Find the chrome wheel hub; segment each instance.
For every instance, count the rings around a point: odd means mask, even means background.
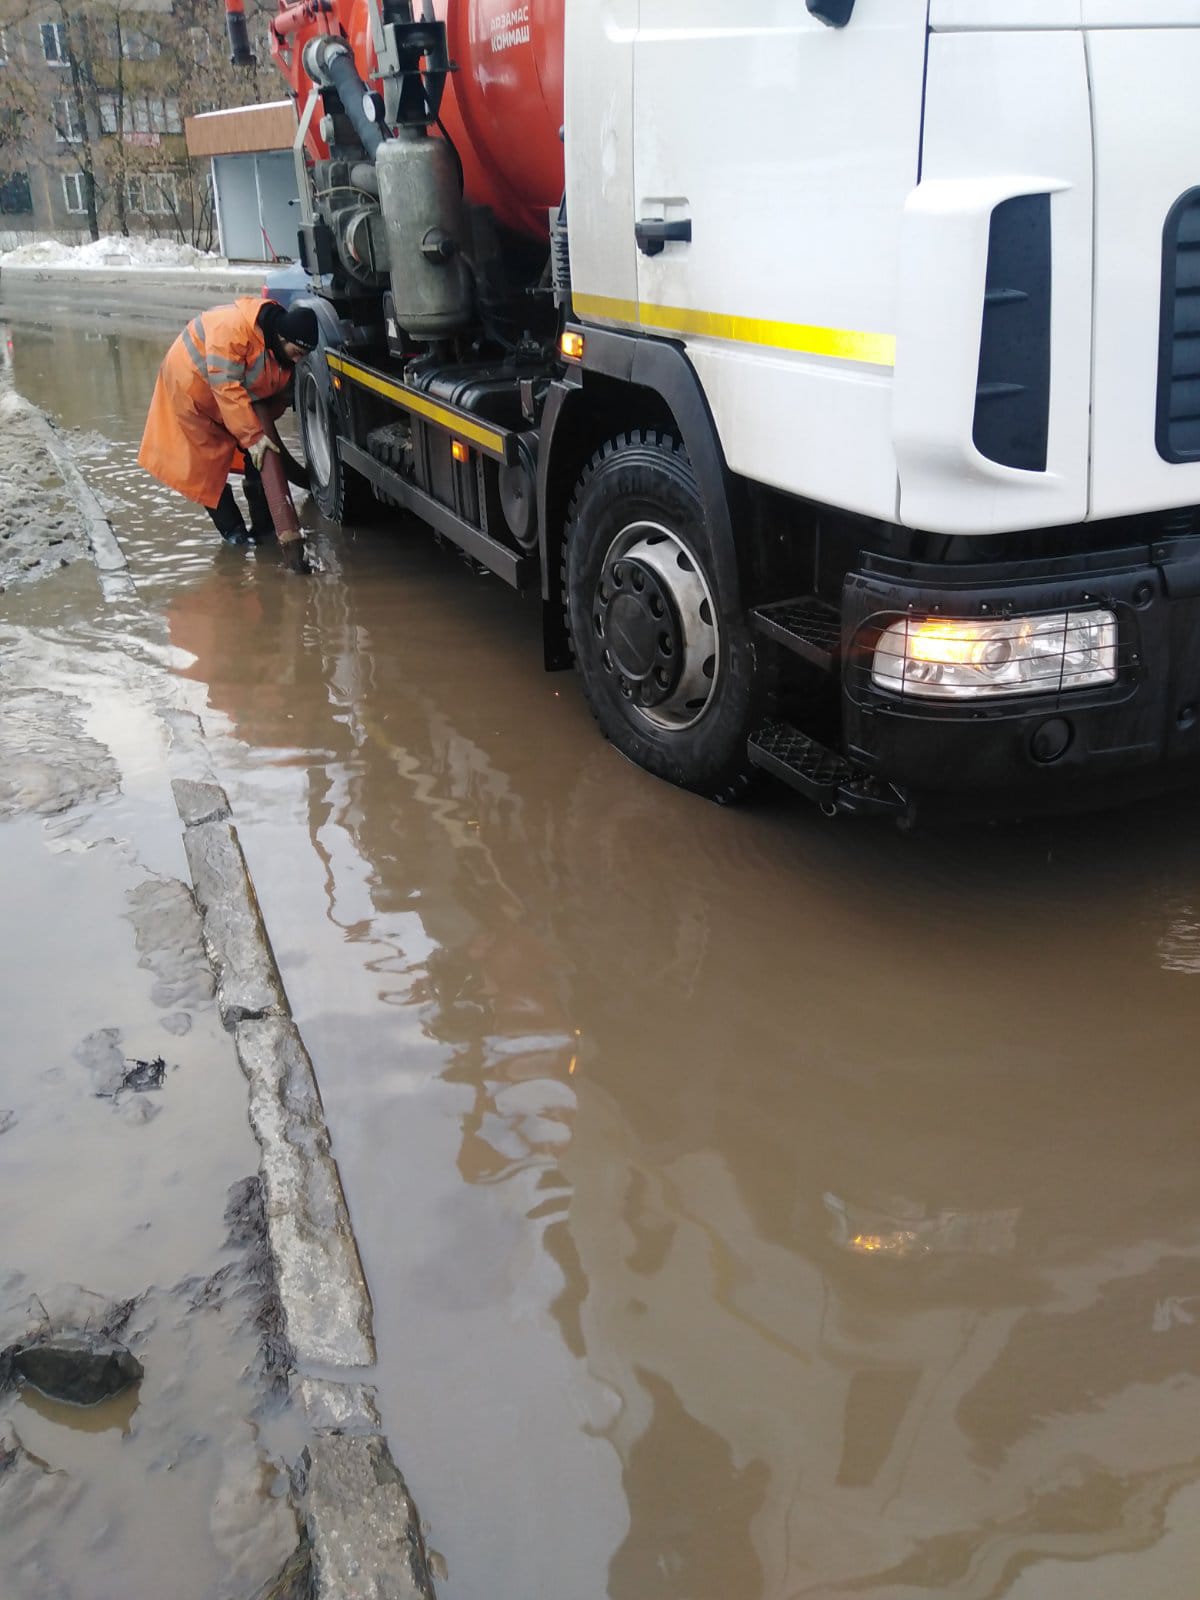
[[[592,622],[601,650],[601,665],[615,680],[622,696],[654,727],[678,732],[695,724],[707,710],[717,683],[720,666],[720,643],[714,601],[705,577],[684,543],[665,526],[640,521],[625,528],[609,545],[594,596]]]
[[[301,414],[303,421],[303,434],[309,470],[322,485],[329,483],[332,469],[333,444],[329,412],[314,374],[307,372],[303,376],[301,388]]]

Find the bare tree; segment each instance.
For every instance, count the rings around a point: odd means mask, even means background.
[[[10,58],[3,75],[3,90],[10,128],[6,144],[10,154],[46,158],[41,147],[51,133],[55,142],[55,163],[78,174],[91,238],[99,238],[102,195],[102,168],[97,158],[95,98],[94,31],[86,8],[69,6],[68,0],[49,0],[37,6],[5,0],[0,5],[0,22],[10,43]],[[53,91],[61,86],[40,69],[36,40],[40,42],[44,60],[66,70],[61,95]],[[25,44],[19,55],[14,44],[21,37]],[[48,53],[51,37],[55,53],[53,59]],[[46,28],[54,30],[50,36],[41,31]]]
[[[221,8],[209,0],[0,0],[0,23],[10,41],[9,63],[0,74],[0,171],[16,164],[44,165],[77,175],[75,194],[82,203],[91,237],[98,238],[103,224],[127,236],[134,212],[148,212],[151,225],[160,219],[182,241],[211,249],[215,223],[207,163],[188,158],[181,130],[188,115],[278,96],[280,83],[268,58],[266,24],[275,7],[267,0],[248,0],[248,21],[259,42],[260,65],[253,69],[233,68],[229,61]],[[14,36],[25,41],[19,56],[11,47]],[[52,39],[39,31],[53,26]]]

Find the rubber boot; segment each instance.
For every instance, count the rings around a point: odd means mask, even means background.
[[[208,508],[209,515],[225,543],[239,546],[248,544],[250,540],[240,508],[237,503],[230,485],[226,484],[216,506]]]
[[[250,526],[248,536],[251,543],[273,542],[277,536],[267,497],[259,472],[247,459],[244,480],[244,490],[250,513]]]

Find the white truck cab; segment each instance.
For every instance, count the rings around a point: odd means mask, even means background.
[[[1200,0],[739,0],[601,0],[567,9],[566,195],[574,324],[583,336],[580,384],[650,372],[645,345],[671,350],[694,375],[708,422],[684,441],[717,544],[728,519],[740,598],[754,634],[789,656],[767,731],[751,730],[751,758],[835,809],[867,809],[919,798],[1024,810],[1109,798],[1112,783],[1163,784],[1200,754]],[[649,624],[623,599],[621,614],[594,618],[611,661],[641,669]],[[703,483],[707,450],[726,502],[715,512]],[[618,690],[637,697],[638,672],[617,670]]]

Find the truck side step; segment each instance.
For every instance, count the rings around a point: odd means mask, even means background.
[[[821,744],[790,724],[770,721],[749,737],[747,752],[751,764],[771,774],[824,809],[852,814],[901,815],[907,811],[907,798],[891,786],[883,784],[843,756]]]
[[[841,652],[841,619],[837,608],[813,596],[801,596],[757,608],[750,613],[750,620],[757,631],[826,672],[833,673],[838,669]]]

